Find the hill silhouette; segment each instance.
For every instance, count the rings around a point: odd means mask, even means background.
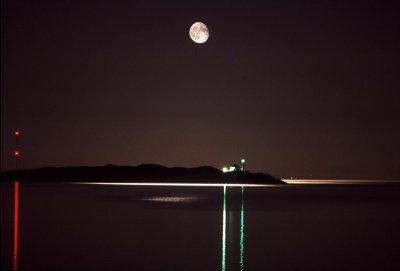
[[[183,182],[221,183],[244,183],[267,184],[287,184],[281,180],[264,173],[252,173],[248,171],[238,171],[225,173],[215,168],[209,166],[193,167],[195,168],[173,167],[169,168],[161,165],[149,164],[142,164],[137,166],[124,166],[110,165],[90,167],[85,166],[79,167],[48,167],[1,172],[1,181],[5,182],[9,181],[48,182],[68,182],[72,181],[77,182],[100,181],[109,182],[146,182],[150,181],[163,182]]]

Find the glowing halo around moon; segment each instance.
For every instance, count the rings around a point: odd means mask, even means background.
[[[190,27],[189,34],[191,39],[196,43],[204,43],[208,40],[209,36],[209,31],[207,27],[204,23],[200,22],[196,22]]]

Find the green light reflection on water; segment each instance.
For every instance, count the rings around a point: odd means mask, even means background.
[[[226,186],[224,186],[224,190],[223,207],[223,219],[222,224],[223,222],[222,233],[222,261],[221,270],[224,271],[226,270]]]
[[[240,225],[240,270],[243,271],[244,269],[244,186],[242,186],[241,195],[241,200]]]

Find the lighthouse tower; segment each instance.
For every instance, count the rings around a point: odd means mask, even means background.
[[[243,157],[241,160],[241,171],[245,171],[245,160]]]

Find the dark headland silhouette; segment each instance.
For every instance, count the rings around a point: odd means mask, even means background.
[[[88,182],[92,181],[113,182],[179,182],[224,183],[242,183],[265,184],[287,184],[281,180],[264,173],[252,173],[248,171],[243,171],[223,172],[215,168],[209,166],[193,167],[195,168],[173,167],[169,168],[164,166],[152,164],[144,164],[136,166],[122,166],[110,165],[90,167],[48,167],[1,172],[1,182],[9,182],[17,180],[23,182]]]

